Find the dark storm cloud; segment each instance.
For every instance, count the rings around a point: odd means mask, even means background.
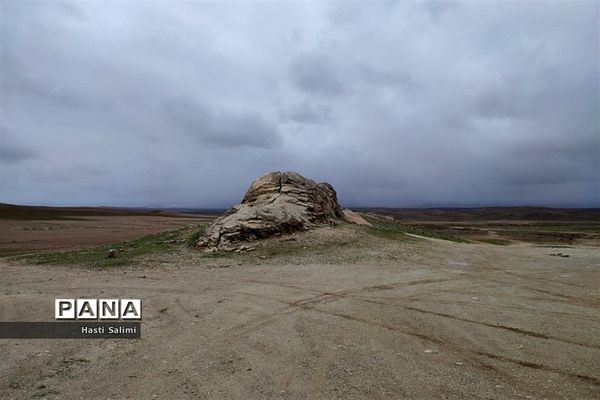
[[[301,103],[293,106],[286,112],[282,112],[282,119],[305,124],[325,124],[332,121],[332,112],[330,107],[315,102],[311,104],[310,102],[305,101]]]
[[[16,164],[22,161],[38,157],[38,153],[30,147],[21,142],[14,133],[9,132],[8,128],[1,123],[0,124],[0,163],[12,164]]]
[[[247,112],[240,113],[232,112],[213,112],[206,107],[185,99],[172,99],[163,102],[167,118],[175,129],[211,145],[229,148],[242,147],[250,147],[269,148],[278,147],[281,143],[281,139],[273,125],[269,123],[260,115]]]
[[[337,71],[332,63],[320,56],[310,56],[304,55],[295,60],[291,67],[291,73],[294,84],[301,90],[309,94],[328,96],[334,96],[343,94],[348,89],[347,85],[341,80],[339,71]]]
[[[429,14],[434,21],[439,22],[442,17],[456,8],[461,6],[458,1],[448,0],[426,0],[419,3],[418,4],[422,10]]]
[[[26,102],[41,103],[41,107],[56,108],[60,108],[69,110],[77,108],[94,107],[102,107],[102,100],[96,98],[60,87],[56,82],[37,77],[33,74],[28,74],[28,65],[20,61],[9,54],[3,54],[1,62],[4,67],[2,76],[0,76],[0,84],[4,101],[9,99],[13,100],[22,99]]]
[[[387,71],[383,69],[378,69],[367,65],[363,65],[359,67],[361,79],[368,83],[379,86],[401,86],[410,89],[415,89],[418,85],[410,75],[402,71]]]
[[[408,206],[518,204],[566,206],[600,206],[600,167],[599,6],[597,1],[558,2],[548,1],[512,2],[497,1],[345,2],[30,2],[0,1],[0,181],[4,182],[0,201],[20,203],[226,206],[239,201],[252,177],[269,170],[296,170],[314,178],[331,182],[346,205]]]

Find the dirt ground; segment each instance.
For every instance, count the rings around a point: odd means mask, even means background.
[[[149,255],[136,266],[100,270],[70,266],[30,265],[2,260],[0,321],[52,321],[55,298],[139,298],[143,300],[142,339],[136,340],[0,340],[0,391],[6,399],[46,398],[51,399],[305,399],[478,398],[501,399],[600,399],[600,248],[592,246],[552,247],[521,243],[504,246],[455,242],[412,236],[400,241],[366,235],[364,230],[347,226],[320,230],[280,240],[251,252],[210,256],[181,245],[176,252],[163,256]]]
[[[48,220],[44,221],[28,220],[12,220],[0,219],[0,255],[9,255],[36,251],[80,248],[128,240],[164,231],[175,230],[190,225],[205,221],[211,218],[197,215],[183,215],[172,217],[139,215],[141,216],[80,216],[75,220]]]

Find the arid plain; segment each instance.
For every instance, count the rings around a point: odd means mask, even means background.
[[[592,399],[600,397],[600,224],[596,210],[572,214],[546,210],[446,210],[442,211],[360,210],[372,226],[360,226],[346,223],[259,242],[253,251],[205,253],[190,246],[210,216],[192,215],[93,215],[79,211],[60,217],[46,215],[42,220],[14,218],[1,220],[0,320],[6,321],[52,321],[55,298],[141,298],[144,304],[141,340],[1,340],[0,345],[0,392],[8,399],[151,398],[371,398],[473,398]],[[105,258],[109,247],[118,250],[115,259]]]

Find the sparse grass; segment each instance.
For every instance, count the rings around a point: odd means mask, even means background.
[[[509,223],[490,223],[482,225],[482,227],[499,230],[520,231],[536,231],[555,232],[600,233],[600,222],[588,221],[583,221],[579,222],[535,222],[511,224]]]
[[[327,229],[314,235],[306,232],[295,238],[251,243],[255,251],[237,253],[221,251],[217,252],[199,252],[199,257],[208,261],[229,258],[233,260],[258,262],[262,259],[274,258],[281,262],[318,259],[327,262],[334,259],[350,259],[359,261],[367,257],[377,256],[377,251],[388,252],[387,248],[397,246],[392,242],[412,242],[417,241],[410,234],[462,243],[485,243],[495,245],[510,245],[512,240],[519,240],[535,243],[570,243],[579,238],[597,236],[595,230],[600,228],[600,223],[593,222],[545,223],[516,223],[504,222],[480,224],[476,223],[454,223],[400,222],[392,218],[371,214],[363,215],[373,226],[360,226],[348,223],[341,223],[332,231]],[[0,254],[13,260],[22,261],[30,264],[69,265],[96,268],[107,268],[134,265],[149,256],[153,259],[182,251],[193,251],[195,244],[204,231],[204,223],[176,231],[159,233],[130,241],[77,250],[45,252],[17,255],[6,249],[6,254]],[[109,248],[117,251],[115,258],[107,258]],[[485,237],[488,231],[495,233],[492,237]]]
[[[450,241],[458,243],[472,243],[472,241],[466,239],[460,236],[443,226],[423,224],[406,224],[405,227],[407,233],[438,239]]]
[[[406,240],[410,238],[405,234],[406,232],[403,227],[397,226],[377,226],[373,226],[367,227],[367,232],[372,235],[381,238],[391,240]]]
[[[461,242],[482,242],[500,245],[508,245],[514,240],[532,243],[572,243],[576,240],[598,238],[600,234],[595,230],[600,226],[596,223],[591,222],[573,223],[551,223],[545,222],[537,223],[510,222],[488,223],[483,224],[465,222],[460,224],[454,223],[415,223],[409,224],[409,232],[426,236]],[[486,238],[481,236],[492,232],[497,238]]]
[[[238,254],[242,259],[246,258],[261,263],[265,262],[292,263],[296,264],[317,263],[330,263],[338,261],[351,262],[366,258],[365,243],[359,238],[346,237],[340,238],[322,237],[322,240],[313,240],[317,237],[307,238],[302,238],[297,241],[275,242],[264,242],[259,245],[255,251]],[[345,233],[351,234],[348,230]]]
[[[510,243],[510,241],[501,239],[489,238],[480,238],[482,239],[477,239],[478,242],[481,242],[489,244],[498,245],[509,245]]]
[[[546,248],[573,248],[573,246],[565,245],[536,245],[533,247]]]
[[[42,265],[46,264],[53,265],[75,265],[84,267],[103,268],[124,266],[133,264],[138,257],[154,254],[167,254],[175,250],[181,235],[182,231],[173,231],[156,234],[125,242],[109,244],[87,249],[82,249],[65,251],[45,252],[20,256],[12,257],[12,260],[19,261],[23,261],[32,264]],[[106,258],[110,249],[116,249],[116,256],[113,258]]]
[[[185,242],[188,247],[195,247],[196,243],[200,237],[204,230],[202,229],[196,231],[187,237]]]
[[[15,256],[21,254],[26,253],[31,251],[20,249],[0,249],[0,258]]]
[[[421,234],[421,235],[443,240],[445,240],[457,243],[473,243],[472,241],[452,234],[444,233],[437,233],[432,231],[430,232],[425,231],[425,232]]]
[[[407,227],[391,219],[383,217],[379,217],[372,215],[362,215],[372,226],[365,226],[364,228],[366,232],[373,236],[389,240],[410,240],[411,238],[405,234]]]
[[[531,243],[573,243],[578,240],[600,240],[600,221],[532,221],[524,220],[490,221],[466,220],[458,222],[424,221],[414,220],[405,222],[397,221],[396,224],[400,226],[390,230],[385,228],[381,231],[382,222],[386,227],[393,223],[390,219],[380,215],[369,213],[366,219],[373,224],[375,229],[371,230],[374,235],[391,238],[395,236],[393,231],[401,231],[406,233],[463,243],[471,243],[484,242],[499,245],[507,245],[515,241],[521,241]],[[489,241],[484,236],[492,232],[497,239]],[[402,237],[396,234],[397,239]]]
[[[366,230],[372,235],[391,240],[401,240],[406,241],[412,238],[406,234],[411,234],[461,243],[472,243],[472,242],[456,235],[450,233],[433,225],[418,225],[404,224],[397,221],[382,217],[375,217],[371,215],[365,218],[373,225]]]

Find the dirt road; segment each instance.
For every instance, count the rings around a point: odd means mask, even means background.
[[[558,249],[570,257],[551,256],[557,249],[527,245],[501,246],[415,240],[410,242],[385,241],[372,252],[346,262],[328,262],[329,255],[298,257],[296,263],[280,257],[266,258],[259,252],[227,258],[206,259],[190,249],[168,259],[149,259],[138,268],[106,270],[2,264],[0,320],[52,320],[54,297],[119,298],[142,298],[144,309],[141,340],[4,340],[0,342],[0,391],[4,398],[176,399],[355,398],[377,399],[402,398],[476,398],[591,399],[600,397],[600,248],[576,247]]]

